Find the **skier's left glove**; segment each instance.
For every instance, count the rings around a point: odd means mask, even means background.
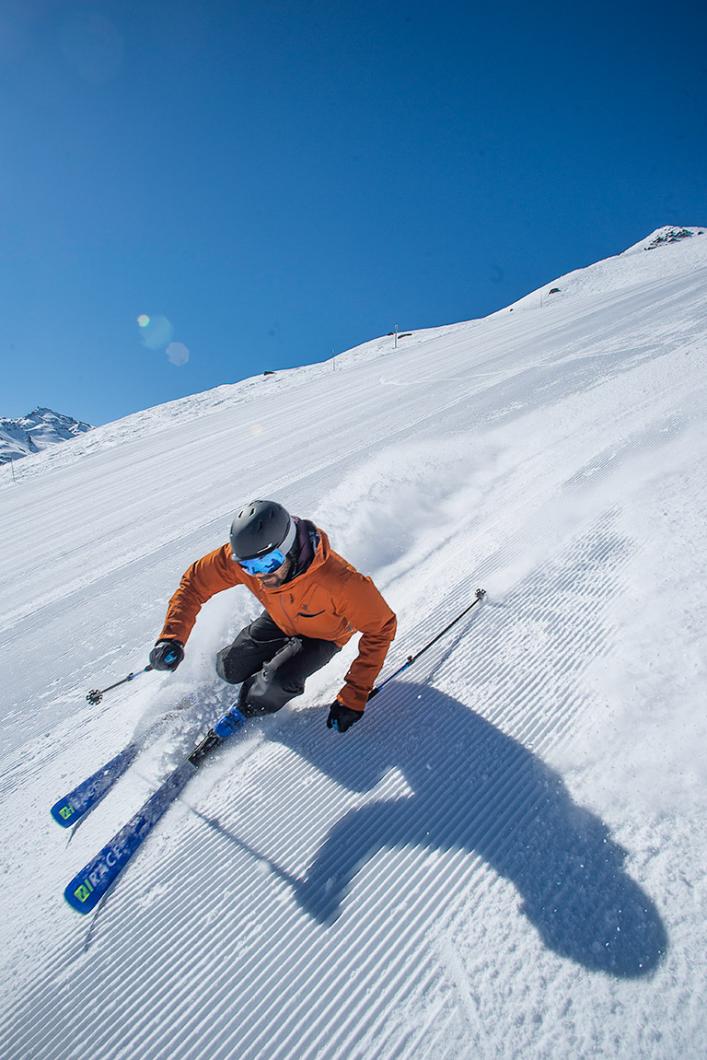
[[[337,731],[341,733],[345,732],[363,716],[363,711],[359,711],[351,709],[343,705],[337,698],[331,706],[326,724],[329,729],[333,728]]]

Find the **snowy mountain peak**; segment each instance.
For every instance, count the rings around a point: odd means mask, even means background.
[[[0,418],[0,465],[43,450],[57,443],[68,440],[93,429],[91,425],[45,407],[37,406],[24,417],[14,418]]]
[[[624,254],[655,249],[665,245],[680,242],[698,235],[702,235],[706,232],[705,228],[697,227],[672,226],[666,225],[658,228],[638,242],[627,249]]]
[[[54,412],[48,408],[40,406],[36,406],[26,417],[23,417],[24,420],[31,420],[36,421],[46,416],[55,418],[68,419],[68,418]]]

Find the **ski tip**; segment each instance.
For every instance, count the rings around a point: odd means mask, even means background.
[[[63,893],[66,901],[72,909],[82,914],[90,913],[102,898],[103,890],[95,889],[86,876],[82,874],[77,876],[68,884]]]
[[[64,828],[70,828],[75,822],[79,816],[68,800],[64,799],[60,800],[52,806],[50,811],[51,815],[57,824]]]

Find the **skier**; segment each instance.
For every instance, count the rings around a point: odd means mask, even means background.
[[[255,499],[239,510],[231,525],[229,542],[190,565],[169,603],[165,623],[149,659],[156,670],[175,670],[184,658],[184,648],[201,607],[213,594],[237,585],[245,585],[265,607],[263,613],[240,632],[233,643],[216,653],[216,671],[224,681],[241,684],[238,707],[244,715],[272,713],[303,692],[306,678],[327,664],[357,631],[362,633],[359,651],[328,714],[327,727],[343,733],[360,719],[396,631],[396,617],[370,578],[363,575],[331,549],[326,533],[307,520],[291,516],[278,502]]]

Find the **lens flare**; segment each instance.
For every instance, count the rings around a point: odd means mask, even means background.
[[[151,316],[143,315],[146,319],[146,323],[140,323],[141,331],[141,340],[143,345],[150,350],[160,350],[166,348],[172,340],[174,332],[171,322],[165,317],[161,315]]]
[[[188,362],[190,354],[188,347],[183,343],[175,341],[176,342],[170,342],[166,349],[166,353],[169,360],[173,365],[182,366]]]
[[[149,315],[143,313],[143,314],[138,315],[137,320],[138,325],[140,328],[144,328],[148,327],[150,323],[150,319]]]

